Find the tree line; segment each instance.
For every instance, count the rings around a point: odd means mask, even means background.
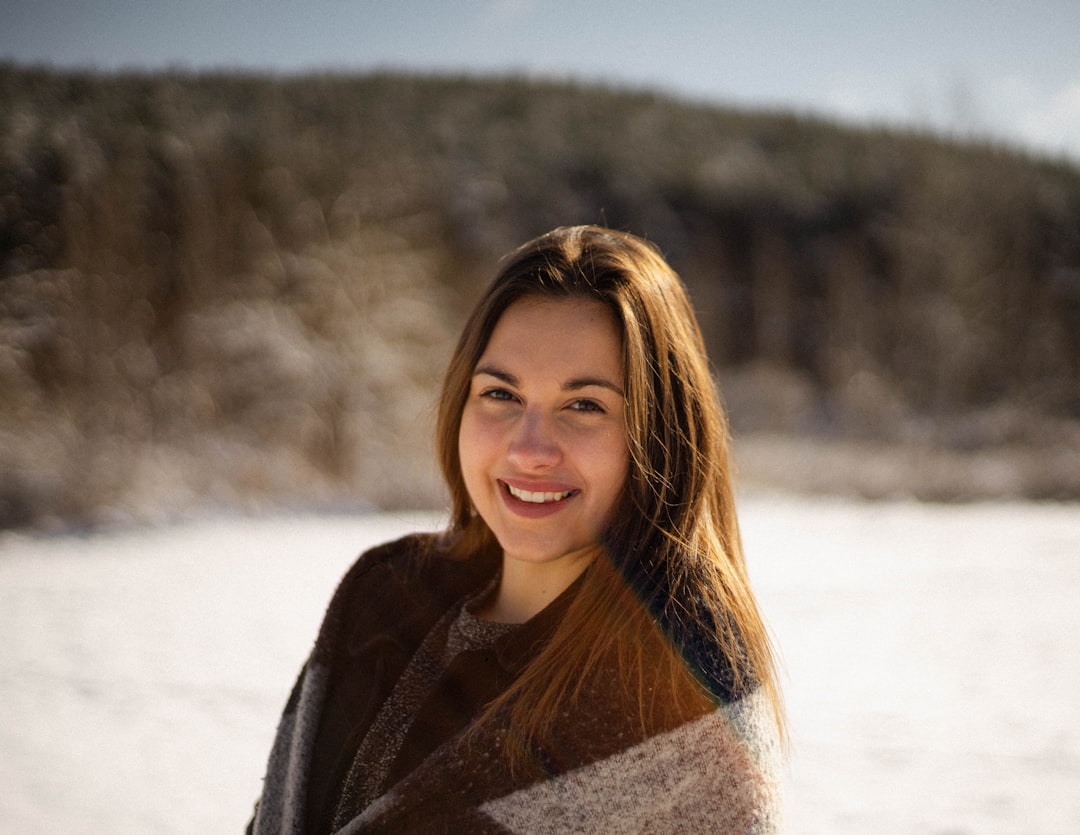
[[[854,129],[806,116],[705,106],[643,91],[524,80],[396,75],[99,74],[4,65],[0,78],[0,526],[150,516],[207,503],[235,507],[274,501],[425,507],[442,499],[427,457],[429,406],[456,330],[499,257],[514,245],[557,225],[601,222],[654,240],[684,278],[699,313],[737,434],[766,433],[973,451],[1024,447],[1080,455],[1080,168],[1000,146],[880,129]],[[1080,478],[1042,475],[1016,488],[1021,495],[1076,497]]]

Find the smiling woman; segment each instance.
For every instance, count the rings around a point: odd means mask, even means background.
[[[727,431],[694,315],[679,279],[653,247],[632,236],[592,226],[555,230],[512,253],[470,317],[450,362],[440,403],[436,442],[452,502],[450,528],[439,536],[411,536],[364,553],[335,593],[316,644],[283,714],[253,826],[255,832],[775,832],[780,827],[777,776],[783,716],[770,645],[746,575],[727,464]]]

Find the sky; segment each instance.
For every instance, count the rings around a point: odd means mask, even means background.
[[[1080,162],[1080,8],[1079,0],[823,0],[817,2],[770,0],[667,0],[663,3],[626,0],[105,0],[0,0],[0,61],[102,69],[241,69],[277,72],[398,70],[430,72],[509,73],[654,89],[697,101],[817,114],[857,124],[882,123],[929,128],[954,135],[988,138]]]

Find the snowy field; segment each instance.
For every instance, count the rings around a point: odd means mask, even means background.
[[[1002,504],[949,507],[747,495],[741,505],[744,535],[759,596],[783,649],[793,741],[785,798],[790,833],[1080,833],[1080,507]],[[86,537],[0,536],[0,833],[225,833],[241,831],[251,810],[276,719],[336,581],[359,550],[408,530],[438,525],[435,515],[223,519],[165,529]]]

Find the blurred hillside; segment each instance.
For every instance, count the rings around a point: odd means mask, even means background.
[[[1001,149],[904,134],[847,129],[809,118],[690,105],[656,95],[526,81],[383,76],[274,78],[233,75],[97,75],[0,66],[0,527],[163,520],[190,512],[289,505],[427,507],[443,502],[429,446],[434,393],[462,318],[506,250],[554,226],[597,221],[647,236],[661,247],[690,287],[730,409],[744,481],[804,489],[956,500],[993,496],[1080,499],[1080,168]]]

